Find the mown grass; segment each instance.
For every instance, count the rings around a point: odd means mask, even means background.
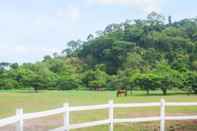
[[[78,105],[101,104],[106,103],[112,99],[117,103],[141,102],[159,102],[162,97],[167,101],[176,102],[197,102],[197,95],[188,95],[181,92],[169,92],[169,95],[165,96],[162,96],[159,91],[154,91],[152,95],[146,96],[144,92],[140,91],[135,91],[133,94],[126,97],[116,97],[116,92],[110,91],[103,91],[99,92],[91,91],[40,91],[39,93],[35,93],[31,91],[19,91],[13,90],[15,91],[0,91],[0,118],[15,114],[16,108],[23,108],[25,112],[33,112],[52,109],[54,108],[61,107],[63,103],[67,102],[71,105]],[[115,116],[121,118],[129,117],[144,116],[159,115],[159,108],[155,107],[151,107],[149,108],[139,108],[117,109],[115,111]],[[82,122],[95,120],[106,119],[108,115],[106,110],[99,110],[95,111],[81,112],[72,113],[71,116],[72,122],[79,123],[77,122]],[[171,108],[167,108],[167,113],[170,114],[177,115],[182,114],[180,115],[187,114],[197,114],[197,107],[175,107]],[[117,125],[118,131],[127,131],[133,129],[135,130],[141,127],[145,130],[147,130],[146,125],[139,124],[135,125],[129,124]],[[98,127],[86,129],[81,129],[78,131],[103,131],[107,130],[107,126]],[[50,123],[49,127],[56,127],[56,125],[51,125]],[[196,129],[196,126],[193,127]],[[56,118],[59,119],[61,118]]]

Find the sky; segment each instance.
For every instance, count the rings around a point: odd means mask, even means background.
[[[42,60],[43,56],[47,55],[51,55],[55,52],[60,52],[66,48],[66,43],[71,40],[79,40],[77,39],[85,40],[89,33],[94,34],[96,31],[103,30],[108,24],[124,22],[126,20],[141,19],[146,17],[150,12],[155,11],[165,16],[172,16],[173,21],[175,21],[186,18],[197,17],[197,0],[127,0],[0,0],[0,62],[9,62],[13,63],[16,62],[20,63],[29,62],[34,62]]]

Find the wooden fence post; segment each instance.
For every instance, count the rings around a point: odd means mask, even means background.
[[[165,131],[165,100],[163,99],[161,99],[160,104],[160,131]]]
[[[16,124],[16,131],[23,131],[23,109],[17,109],[16,112],[16,116],[18,120],[18,122]]]
[[[65,112],[64,113],[64,131],[69,131],[69,122],[70,124],[69,120],[70,120],[69,116],[70,118],[69,113],[69,105],[70,104],[66,103],[64,105]]]
[[[114,105],[113,100],[110,100],[109,103],[109,121],[110,123],[109,127],[109,131],[113,131],[114,125]]]

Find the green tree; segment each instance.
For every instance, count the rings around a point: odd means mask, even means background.
[[[96,70],[90,70],[86,72],[85,73],[83,77],[84,84],[85,82],[87,86],[91,89],[98,90],[106,88],[107,83],[109,79],[109,76],[107,75],[108,74],[98,68],[94,69]]]
[[[166,95],[168,90],[174,88],[181,88],[182,86],[183,78],[182,80],[182,75],[177,71],[172,69],[167,63],[163,62],[162,62],[158,64],[156,69],[155,73],[157,77],[156,78],[157,85],[162,91],[164,96],[165,95]]]
[[[157,84],[156,81],[157,77],[154,73],[150,72],[148,73],[144,73],[137,76],[139,77],[136,77],[136,83],[140,86],[138,87],[142,87],[140,88],[144,90],[148,93],[146,94],[149,95],[151,90],[155,90],[157,88]]]
[[[185,74],[185,82],[184,80],[185,90],[186,90],[190,92],[192,92],[196,94],[197,94],[197,72],[195,72],[187,71]]]

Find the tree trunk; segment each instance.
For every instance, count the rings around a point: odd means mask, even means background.
[[[197,94],[197,90],[194,90],[194,94]]]
[[[147,95],[149,95],[150,94],[150,90],[146,90]]]
[[[133,90],[131,88],[130,92],[131,96],[133,94]]]
[[[39,88],[35,87],[34,88],[35,93],[38,93],[38,89]]]
[[[162,89],[163,95],[167,95],[167,89]]]

